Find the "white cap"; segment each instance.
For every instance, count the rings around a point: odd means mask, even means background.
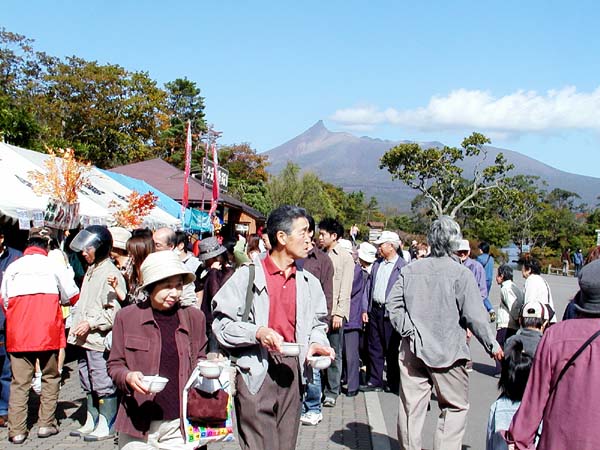
[[[463,239],[459,241],[459,245],[458,246],[457,251],[470,251],[470,244],[468,240],[464,239]]]
[[[358,251],[358,258],[370,264],[376,260],[377,248],[368,242],[364,242],[359,245]]]
[[[379,245],[388,242],[396,243],[400,244],[400,239],[398,234],[394,232],[388,231],[383,231],[382,233],[377,240],[374,241],[374,244]]]
[[[351,242],[351,241],[342,238],[337,240],[337,242],[340,247],[345,249],[346,250],[352,255],[353,253],[353,246]]]

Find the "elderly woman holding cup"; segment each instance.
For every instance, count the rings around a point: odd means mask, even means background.
[[[157,252],[148,255],[141,267],[142,285],[148,296],[147,301],[125,307],[117,314],[113,330],[113,342],[108,364],[108,372],[116,385],[122,393],[115,427],[119,434],[119,448],[127,450],[150,449],[185,449],[184,432],[182,422],[182,393],[185,385],[200,358],[205,355],[206,335],[204,314],[197,308],[180,306],[183,286],[194,281],[195,275],[188,270],[173,252]]]

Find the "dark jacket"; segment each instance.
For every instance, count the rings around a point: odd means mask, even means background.
[[[160,331],[154,319],[152,310],[148,302],[127,306],[117,313],[113,328],[112,347],[107,365],[110,376],[122,394],[115,424],[116,430],[138,438],[146,438],[154,408],[154,395],[145,395],[132,391],[126,382],[126,376],[131,371],[139,371],[147,375],[159,374],[161,345]],[[180,416],[182,416],[182,398],[183,388],[195,367],[199,358],[205,355],[206,335],[205,316],[198,308],[188,307],[178,309],[179,324],[175,337],[179,360],[179,390]],[[184,437],[183,421],[180,429]]]
[[[360,264],[356,264],[354,271],[354,276],[351,295],[349,320],[345,323],[344,328],[346,330],[362,330],[363,325],[362,314],[367,311],[367,305],[365,297],[363,296],[364,290],[369,278],[369,273],[362,268]]]
[[[331,258],[324,252],[315,245],[313,247],[306,258],[296,262],[297,266],[313,274],[319,281],[324,292],[327,304],[328,316],[328,321],[330,317],[333,305],[333,287],[334,267]]]
[[[383,261],[380,257],[373,265],[370,276],[364,290],[365,299],[362,301],[368,305],[368,310],[370,311],[372,307],[372,297],[378,270]],[[387,303],[387,299],[393,286],[399,278],[401,269],[407,264],[399,253],[398,258],[395,264],[387,284],[386,291],[386,305]],[[388,311],[386,306],[385,317],[389,316]]]
[[[3,275],[9,265],[24,254],[20,251],[10,247],[5,247],[3,252],[0,256],[0,286],[2,282]],[[1,307],[0,309],[0,334],[4,335],[5,325],[5,316]]]

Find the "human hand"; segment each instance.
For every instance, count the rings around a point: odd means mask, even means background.
[[[256,338],[262,346],[273,352],[281,352],[281,345],[284,341],[282,336],[274,330],[270,328],[262,326],[258,329],[256,333]]]
[[[493,358],[498,361],[500,361],[504,358],[504,354],[502,348],[500,347],[498,351],[492,355],[492,359]]]
[[[337,330],[341,328],[343,324],[343,318],[338,316],[333,316],[332,319],[332,328],[333,330]]]
[[[114,289],[116,289],[118,285],[118,280],[116,276],[112,275],[111,275],[107,277],[107,281],[110,286]]]
[[[219,270],[222,270],[222,265],[220,261],[216,261],[212,263],[210,267],[211,268]]]
[[[367,312],[363,312],[362,315],[362,322],[364,323],[368,323],[369,321],[368,314]]]
[[[335,359],[335,351],[332,347],[323,345],[316,343],[312,343],[309,347],[307,354],[307,358],[308,357],[316,355],[329,356],[332,360]]]
[[[126,376],[126,382],[131,389],[136,392],[143,394],[150,394],[150,392],[144,385],[142,380],[144,376],[143,372],[135,371],[129,371]]]
[[[80,337],[82,337],[88,334],[91,328],[89,322],[85,321],[81,321],[78,325],[71,330],[71,334]]]

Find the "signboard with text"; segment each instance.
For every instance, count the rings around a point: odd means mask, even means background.
[[[193,174],[194,177],[203,183],[205,187],[212,188],[214,176],[214,166],[213,162],[205,158],[203,161],[202,172]],[[222,193],[227,191],[229,172],[221,166],[217,166],[217,174],[218,178],[219,188]]]

